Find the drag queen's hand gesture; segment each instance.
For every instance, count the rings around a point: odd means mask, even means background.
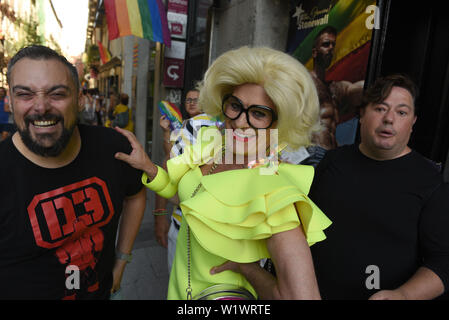
[[[156,176],[158,169],[148,156],[144,149],[137,139],[133,133],[127,130],[116,127],[114,129],[126,137],[130,143],[132,148],[132,152],[128,155],[124,153],[120,152],[115,154],[115,158],[125,162],[136,169],[144,171],[151,180]]]

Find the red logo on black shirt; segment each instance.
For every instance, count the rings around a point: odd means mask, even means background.
[[[42,247],[47,248],[54,248],[59,246],[67,239],[81,232],[85,228],[94,226],[100,227],[108,223],[114,214],[114,210],[112,204],[105,182],[98,178],[94,177],[63,187],[37,195],[33,199],[28,207],[28,212],[37,244]]]
[[[55,251],[59,261],[63,265],[76,265],[83,273],[84,282],[88,291],[95,291],[99,288],[94,270],[97,260],[94,253],[101,251],[103,247],[104,237],[103,233],[99,228],[109,222],[114,214],[114,210],[106,184],[101,179],[94,177],[35,196],[28,207],[28,213],[37,245],[48,249],[60,247]]]

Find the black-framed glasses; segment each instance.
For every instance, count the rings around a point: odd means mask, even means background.
[[[259,105],[252,105],[245,109],[243,103],[240,99],[236,97],[231,94],[228,94],[223,97],[222,104],[222,110],[224,115],[228,118],[232,120],[236,120],[240,117],[242,113],[246,113],[246,118],[250,126],[255,129],[267,129],[277,120],[277,116],[274,110],[267,106]]]
[[[188,98],[185,100],[186,104],[197,104],[198,102],[198,98]]]

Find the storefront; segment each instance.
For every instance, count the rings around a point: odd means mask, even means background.
[[[120,92],[121,87],[120,83],[122,68],[122,61],[117,57],[113,57],[111,60],[104,64],[99,67],[98,81],[98,85],[99,91],[105,94],[108,94],[112,92]]]

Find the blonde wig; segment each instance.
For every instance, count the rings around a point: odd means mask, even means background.
[[[260,47],[252,48],[246,46],[226,52],[216,59],[206,72],[203,80],[199,86],[200,91],[199,104],[203,111],[213,116],[221,115],[222,98],[225,94],[232,93],[237,86],[247,83],[257,84],[263,87],[277,108],[278,119],[277,128],[280,143],[286,143],[293,149],[311,144],[312,133],[320,129],[319,120],[319,101],[315,85],[308,71],[299,61],[285,53],[266,47]]]

